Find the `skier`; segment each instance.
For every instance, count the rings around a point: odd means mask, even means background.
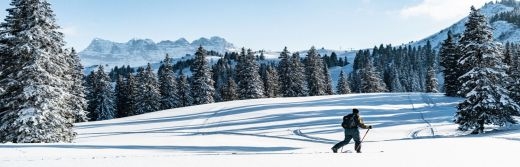
[[[344,128],[344,132],[345,136],[344,140],[336,144],[331,148],[334,153],[337,153],[337,150],[350,142],[351,139],[354,139],[355,143],[355,149],[357,153],[361,153],[361,148],[360,133],[358,127],[365,129],[372,129],[372,125],[367,126],[363,123],[362,119],[359,115],[359,110],[355,108],[352,110],[352,114],[349,114],[343,117],[342,127]]]

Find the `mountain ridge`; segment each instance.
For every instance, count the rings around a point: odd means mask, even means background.
[[[167,53],[173,58],[180,58],[189,54],[193,54],[200,45],[207,50],[211,50],[216,52],[223,53],[229,51],[235,50],[234,45],[223,38],[216,36],[208,38],[203,37],[192,41],[191,43],[184,38],[180,38],[174,41],[170,40],[163,40],[155,43],[152,39],[142,39],[134,38],[124,43],[112,41],[100,38],[94,38],[87,48],[79,53],[82,61],[83,65],[88,66],[98,65],[119,66],[123,65],[138,66],[142,66],[144,62],[158,62],[162,60]]]
[[[456,22],[450,26],[441,30],[438,32],[420,40],[416,41],[403,45],[406,46],[422,46],[426,45],[427,41],[430,41],[433,49],[439,50],[441,44],[447,37],[448,31],[451,31],[453,35],[457,38],[461,36],[465,29],[465,24],[469,18],[467,16],[462,19]],[[503,43],[510,42],[520,42],[520,28],[511,23],[502,20],[498,20],[499,21],[489,23],[493,30],[493,35],[496,40]],[[514,9],[514,6],[509,6],[504,4],[496,3],[488,3],[480,8],[481,13],[488,19],[488,23],[492,17],[497,14],[510,11]]]

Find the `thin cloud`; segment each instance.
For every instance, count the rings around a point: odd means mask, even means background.
[[[480,7],[484,4],[490,0],[423,0],[422,2],[416,5],[403,8],[400,12],[400,16],[403,18],[426,17],[430,18],[436,21],[444,21],[456,19],[463,17],[468,15],[470,6]]]

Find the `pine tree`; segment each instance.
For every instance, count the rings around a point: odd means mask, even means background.
[[[444,88],[446,96],[450,96],[453,97],[458,96],[457,92],[460,88],[459,77],[460,77],[459,70],[457,64],[458,60],[460,57],[458,51],[457,45],[454,41],[451,32],[449,30],[447,39],[442,43],[439,53],[441,60],[440,64],[443,68],[444,76]]]
[[[426,78],[426,92],[429,93],[438,93],[438,84],[436,76],[436,73],[433,67],[431,65],[428,69],[428,70]]]
[[[325,95],[326,93],[326,83],[323,69],[323,63],[316,50],[313,46],[308,52],[307,56],[307,60],[305,68],[306,69],[307,79],[309,94],[311,96],[318,96]]]
[[[468,71],[459,78],[463,81],[460,93],[464,94],[466,99],[458,105],[455,122],[459,125],[459,130],[468,130],[473,129],[475,133],[483,133],[485,123],[502,126],[508,123],[516,123],[512,116],[519,114],[520,108],[509,95],[510,93],[506,88],[511,81],[506,72],[508,67],[503,61],[502,45],[493,40],[491,30],[485,18],[479,11],[472,7],[468,22],[466,24],[466,30],[461,41],[461,46],[465,53],[458,63],[463,67],[469,67]]]
[[[466,29],[465,29],[459,42],[459,48],[462,54],[463,53],[458,61],[457,67],[461,70],[461,75],[464,75],[476,66],[478,62],[473,62],[467,61],[482,54],[484,47],[480,47],[485,43],[490,41],[493,39],[491,29],[484,15],[481,14],[479,10],[475,9],[472,5],[470,14],[468,20],[465,24]],[[471,90],[459,89],[458,94],[463,97]],[[458,77],[461,84],[466,83],[468,78],[464,78]]]
[[[125,102],[127,108],[128,106],[128,111],[124,112],[123,116],[128,116],[137,115],[137,106],[139,91],[140,91],[138,88],[138,80],[133,74],[129,74],[128,78],[127,79],[125,87],[127,96],[126,96],[128,100]]]
[[[223,101],[222,93],[229,77],[232,77],[232,71],[231,66],[227,57],[222,57],[224,58],[219,59],[215,65],[213,67],[213,79],[215,82],[215,90],[216,88],[215,95],[215,101]]]
[[[179,106],[179,100],[177,92],[177,84],[175,75],[173,69],[173,65],[171,64],[172,60],[169,56],[168,54],[167,54],[159,71],[158,72],[159,85],[159,89],[161,97],[161,108],[162,110],[174,108]]]
[[[511,93],[511,97],[515,102],[520,103],[520,57],[519,55],[515,55],[517,56],[512,57],[512,61],[511,65],[512,65],[509,70],[510,77],[512,78],[512,82],[509,87],[508,89]]]
[[[120,118],[123,117],[130,116],[130,106],[128,105],[128,101],[131,100],[131,96],[129,94],[130,91],[128,89],[129,87],[126,80],[125,79],[122,75],[119,75],[116,81],[115,89],[116,105],[117,112],[116,117]]]
[[[328,95],[332,95],[334,94],[332,86],[332,80],[329,73],[328,68],[328,67],[325,63],[324,66],[323,70],[324,74],[323,74],[325,78],[324,77],[325,85],[325,93]]]
[[[223,92],[222,95],[223,101],[229,101],[238,100],[237,85],[234,80],[233,77],[229,77],[226,84],[223,88]]]
[[[347,78],[344,74],[343,69],[340,73],[339,79],[338,81],[336,91],[337,89],[337,94],[350,94],[351,92],[349,84]]]
[[[376,72],[375,68],[373,65],[372,61],[369,60],[367,66],[361,70],[361,82],[360,84],[361,92],[366,93],[372,93],[385,92],[387,91],[385,83],[384,83],[380,77],[378,72]]]
[[[247,55],[244,48],[243,48],[238,62],[236,68],[238,84],[238,91],[240,99],[255,99],[264,97],[263,83],[260,77],[258,70],[258,65],[255,60],[253,52],[249,48],[247,51]]]
[[[299,54],[296,52],[295,54],[294,52],[290,60],[290,65],[289,70],[290,68],[289,75],[289,89],[288,93],[286,97],[300,97],[307,96],[308,94],[306,79],[305,72],[304,64],[301,62]]]
[[[332,52],[330,58],[329,68],[330,67],[339,66],[343,66],[343,64],[341,64],[338,62],[338,58],[336,53],[334,52]]]
[[[193,100],[191,90],[191,86],[189,82],[187,77],[182,73],[182,69],[180,75],[179,73],[178,84],[178,92],[177,90],[179,97],[179,107],[183,107],[190,106],[193,104]]]
[[[97,78],[96,76],[97,81],[95,89],[96,95],[96,99],[98,106],[95,107],[94,113],[96,113],[98,117],[97,116],[96,120],[107,120],[115,118],[116,114],[114,98],[115,100],[115,98],[112,91],[112,88],[109,76],[104,72],[103,66],[99,66],[98,70],[96,73]]]
[[[70,88],[70,91],[72,95],[71,99],[68,100],[70,106],[72,106],[72,110],[75,114],[75,122],[84,122],[88,120],[86,109],[87,105],[86,97],[85,93],[85,89],[83,81],[84,76],[83,71],[83,67],[81,64],[80,59],[73,47],[69,56],[69,66],[73,68],[69,72],[70,77],[73,83]]]
[[[214,98],[215,90],[213,86],[214,82],[211,77],[211,72],[206,58],[207,52],[200,46],[195,54],[195,60],[193,63],[193,74],[192,78],[193,80],[191,90],[193,97],[193,104],[197,105],[201,104],[214,103]]]
[[[391,92],[406,92],[406,91],[401,82],[402,82],[400,76],[400,72],[395,68],[393,68],[392,71],[393,71],[392,74],[391,88]]]
[[[93,111],[95,111],[95,107],[98,106],[97,102],[95,99],[96,97],[95,88],[97,85],[97,76],[96,71],[90,71],[92,72],[88,75],[87,75],[85,83],[86,90],[87,110],[87,118],[90,120],[96,120],[97,116],[97,114]]]
[[[49,142],[71,142],[74,138],[73,123],[80,112],[81,104],[71,106],[69,99],[82,101],[80,95],[70,91],[74,87],[81,87],[71,77],[71,70],[76,70],[71,65],[72,60],[63,48],[65,44],[63,34],[58,31],[59,27],[56,23],[55,16],[49,3],[45,0],[11,0],[11,8],[7,10],[7,15],[4,22],[0,24],[0,58],[0,84],[3,90],[0,96],[1,113],[0,124],[0,142],[30,143]]]
[[[137,88],[136,103],[135,114],[142,114],[146,113],[160,110],[161,104],[161,95],[159,90],[159,86],[157,80],[157,78],[153,72],[150,64],[148,64],[146,68],[139,72],[137,79],[138,86]]]
[[[280,89],[280,94],[284,97],[291,97],[292,94],[291,85],[292,84],[290,72],[291,72],[291,56],[286,46],[280,54],[279,59],[280,59],[277,70],[278,70]]]
[[[266,96],[271,98],[276,97],[278,97],[279,88],[278,77],[279,77],[277,72],[272,66],[268,66],[267,68],[265,81],[264,82],[265,84]]]

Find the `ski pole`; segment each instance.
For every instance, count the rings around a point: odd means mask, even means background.
[[[370,129],[367,129],[367,130],[360,142],[360,143],[356,149],[357,151],[361,145],[361,144],[368,133]]]

